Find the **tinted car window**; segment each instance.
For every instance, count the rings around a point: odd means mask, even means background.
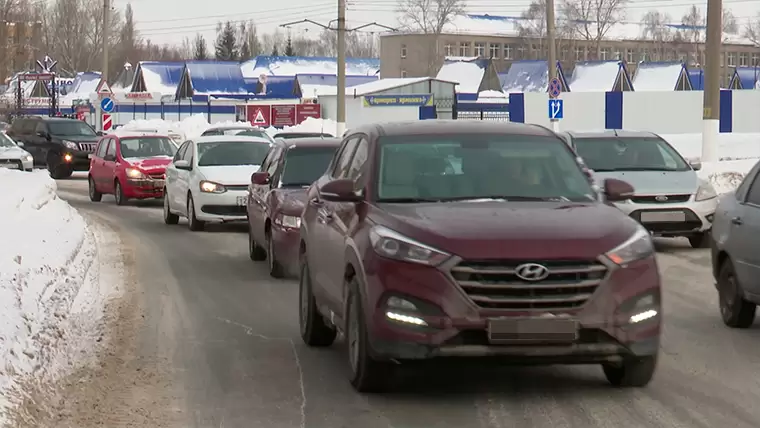
[[[99,144],[97,150],[96,155],[94,156],[101,158],[105,156],[108,145],[109,139],[102,139]]]
[[[760,206],[760,179],[756,176],[750,187],[747,193],[746,201],[751,204]]]
[[[297,187],[308,186],[324,174],[330,163],[338,147],[298,147],[289,149],[285,157],[284,166],[281,181],[281,186],[285,187],[292,186]]]
[[[590,169],[601,172],[610,171],[686,171],[691,169],[675,149],[663,140],[656,138],[574,138],[576,151]]]
[[[173,161],[182,160],[183,156],[191,142],[187,141],[180,146],[173,159]]]
[[[36,126],[37,121],[32,120],[28,119],[22,119],[21,122],[18,127],[20,132],[25,134],[29,134],[33,133]]]
[[[113,138],[109,139],[109,143],[108,147],[106,151],[106,156],[116,156],[116,142]]]
[[[334,178],[340,177],[344,177],[348,169],[354,151],[358,142],[358,137],[352,137],[343,147],[338,158],[335,163],[334,168],[332,175]]]
[[[281,156],[283,149],[279,147],[274,149],[273,150],[270,156],[269,154],[268,164],[265,171],[272,177],[276,174],[280,162]]]
[[[121,139],[121,143],[120,148],[122,157],[127,158],[143,158],[159,156],[173,157],[175,153],[176,147],[168,138],[158,137],[160,138],[131,138]]]
[[[95,131],[90,126],[83,122],[78,120],[62,120],[60,121],[53,121],[49,123],[49,130],[52,135],[67,136],[96,136]]]
[[[356,188],[363,188],[365,184],[363,180],[363,175],[366,170],[365,166],[368,158],[369,144],[366,138],[361,137],[358,142],[358,145],[356,149],[347,173],[347,178],[354,180],[357,184]]]
[[[422,199],[436,201],[474,199],[543,200],[589,201],[597,198],[586,177],[578,166],[572,153],[563,141],[554,137],[513,136],[497,135],[464,135],[380,137],[380,157],[378,183],[378,201],[410,202]]]
[[[223,166],[246,165],[260,165],[266,156],[270,148],[270,144],[266,142],[210,142],[198,143],[198,166]]]

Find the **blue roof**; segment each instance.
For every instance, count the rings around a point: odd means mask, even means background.
[[[736,67],[732,76],[731,81],[729,84],[729,88],[738,89],[755,89],[757,83],[760,78],[760,67]]]
[[[258,56],[240,65],[243,75],[247,78],[256,78],[263,74],[271,76],[293,76],[301,74],[328,74],[337,75],[337,59],[329,57],[316,57]],[[380,60],[376,58],[346,58],[346,75],[374,75],[379,74]]]
[[[508,74],[507,72],[501,72],[503,73],[498,73],[499,79],[500,84],[502,88],[504,88],[504,84],[507,78]]]
[[[514,92],[543,92],[548,90],[548,63],[544,60],[523,60],[513,62],[503,79],[499,78],[502,82],[502,89],[505,93]],[[558,77],[562,85],[563,90],[567,90],[567,83],[560,63],[557,62]]]
[[[263,86],[257,78],[244,78],[245,86],[252,98],[281,98],[288,99],[301,97],[298,91],[297,81],[295,76],[268,76],[266,86],[266,93],[263,92]]]
[[[180,82],[183,72],[185,66],[185,62],[168,62],[146,61],[140,61],[137,67],[134,81],[130,92],[165,92],[165,88],[172,88],[176,89]],[[158,76],[158,82],[151,80],[145,82],[145,71]],[[164,87],[150,87],[160,85]]]
[[[248,92],[239,64],[238,62],[216,61],[189,61],[185,63],[180,82],[177,88],[177,94],[178,98],[187,98],[197,94],[239,94]]]

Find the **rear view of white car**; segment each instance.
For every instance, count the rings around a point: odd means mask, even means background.
[[[262,138],[222,135],[202,137],[187,141],[181,145],[166,172],[166,185],[164,203],[164,220],[166,224],[177,224],[180,216],[187,218],[189,230],[202,231],[207,222],[229,222],[246,220],[247,190],[251,175],[258,170],[270,147],[270,141]]]

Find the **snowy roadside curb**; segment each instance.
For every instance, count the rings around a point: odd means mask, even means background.
[[[119,279],[109,278],[111,285],[101,276],[98,249],[103,236],[102,226],[88,224],[78,212],[56,195],[57,185],[44,171],[29,173],[0,169],[0,192],[3,202],[0,206],[0,235],[5,243],[0,248],[0,426],[6,411],[18,404],[24,395],[21,385],[32,379],[36,382],[48,382],[65,375],[71,369],[94,362],[95,350],[103,334],[105,302],[116,292],[112,284]]]

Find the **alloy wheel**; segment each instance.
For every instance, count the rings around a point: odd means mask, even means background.
[[[721,289],[719,295],[720,310],[724,318],[730,316],[732,309],[735,305],[737,297],[737,285],[735,277],[733,273],[732,273],[726,277],[724,282],[721,286]]]
[[[349,349],[349,357],[351,368],[353,373],[358,373],[360,346],[360,334],[358,309],[355,302],[350,302],[349,319],[349,324],[346,338]]]

